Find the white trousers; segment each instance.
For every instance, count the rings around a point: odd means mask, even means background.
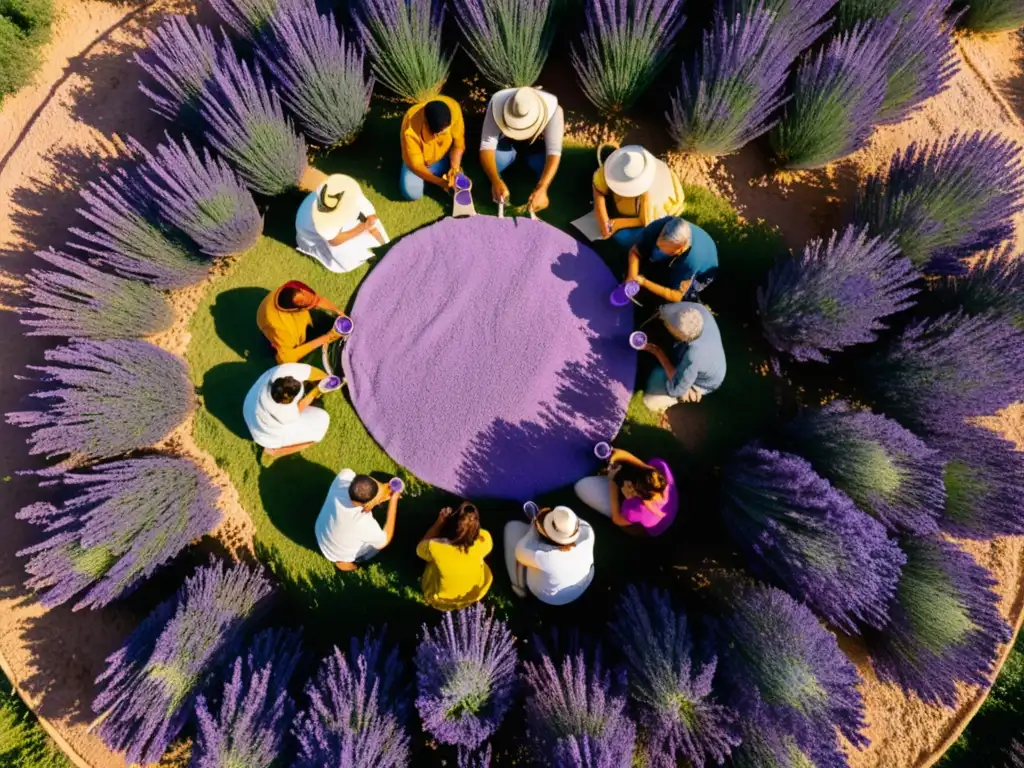
[[[611,484],[608,476],[593,476],[582,479],[576,483],[574,489],[578,498],[589,507],[607,517],[611,518],[612,514],[611,501]]]
[[[516,558],[516,548],[518,544],[530,531],[530,525],[524,521],[514,520],[506,523],[503,534],[504,539],[503,546],[505,562],[510,580],[513,585],[523,590],[527,589],[527,568],[519,564]]]

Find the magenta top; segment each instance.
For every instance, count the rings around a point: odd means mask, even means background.
[[[620,511],[622,517],[632,524],[639,524],[646,528],[649,535],[655,536],[664,533],[671,525],[677,514],[679,502],[677,490],[672,473],[666,462],[659,458],[653,458],[646,463],[663,473],[667,480],[667,486],[663,502],[659,505],[654,502],[647,503],[636,497],[623,500]],[[652,506],[661,510],[665,516],[660,516],[651,510]]]

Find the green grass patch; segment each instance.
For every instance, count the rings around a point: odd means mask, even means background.
[[[0,764],[6,768],[71,768],[71,763],[60,751],[38,724],[35,717],[21,699],[5,676],[0,672]]]
[[[40,63],[40,49],[49,39],[53,16],[52,0],[0,0],[0,107],[6,96],[15,92],[29,83]]]

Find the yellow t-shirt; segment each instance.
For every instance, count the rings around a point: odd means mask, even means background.
[[[493,576],[484,559],[491,552],[493,544],[489,531],[481,530],[475,543],[465,552],[442,539],[432,539],[420,542],[417,547],[417,556],[428,562],[421,582],[424,595],[429,605],[442,610],[458,610],[476,602],[484,597],[492,584]]]
[[[406,113],[403,119],[400,132],[403,162],[410,168],[414,168],[430,166],[444,158],[453,146],[458,150],[465,151],[465,128],[462,112],[457,102],[447,96],[439,96],[434,99],[444,102],[451,111],[451,125],[449,130],[440,135],[432,136],[429,140],[424,138],[425,126],[424,108],[427,102],[422,102],[410,108]]]
[[[685,196],[681,183],[676,175],[664,162],[659,160],[653,184],[648,192],[638,197],[623,197],[612,193],[605,180],[604,168],[598,168],[593,177],[593,186],[602,194],[611,195],[618,216],[629,218],[641,218],[643,227],[665,216],[678,216],[683,213]],[[614,216],[613,212],[609,210],[609,214]]]
[[[306,309],[282,309],[278,304],[278,297],[282,289],[290,286],[303,288],[312,292],[308,287],[296,280],[282,286],[265,298],[261,303],[257,312],[257,325],[275,350],[277,363],[281,364],[300,361],[294,349],[305,343],[308,328],[312,322],[311,313]]]

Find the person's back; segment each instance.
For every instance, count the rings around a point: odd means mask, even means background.
[[[516,553],[518,560],[527,566],[527,585],[531,593],[544,602],[553,605],[564,605],[578,598],[592,582],[594,562],[594,531],[588,522],[579,520],[579,536],[570,548],[565,548],[542,538],[532,526],[529,535],[519,542]]]
[[[315,535],[322,554],[334,563],[353,563],[370,558],[387,544],[388,538],[372,513],[353,501],[350,495],[350,487],[357,476],[352,469],[342,469],[332,484],[315,524]]]
[[[444,539],[435,539],[420,542],[416,553],[423,559],[428,561],[422,580],[422,588],[426,601],[433,606],[445,610],[461,609],[483,598],[492,584],[493,576],[484,559],[492,551],[493,543],[489,531],[480,530],[478,537],[466,550]]]
[[[694,385],[709,393],[720,387],[724,381],[726,373],[726,358],[719,328],[711,312],[702,304],[691,302],[680,302],[663,308],[663,315],[671,312],[677,308],[681,311],[688,309],[695,309],[701,313],[703,320],[703,329],[699,337],[689,342],[680,342],[674,348],[673,353],[677,366],[681,369],[695,368],[697,373]]]

